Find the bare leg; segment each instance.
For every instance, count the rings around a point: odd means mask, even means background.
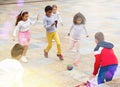
[[[76,60],[75,58],[74,65],[77,66],[78,66],[79,62],[80,54],[80,43],[79,39],[76,43],[76,56],[75,54]]]
[[[28,50],[28,45],[25,45],[24,47],[23,56],[26,56],[26,54]]]

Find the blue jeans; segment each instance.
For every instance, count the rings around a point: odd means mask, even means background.
[[[114,78],[113,77],[118,65],[116,64],[107,66],[103,67],[100,67],[100,68],[97,80],[99,85],[100,84],[101,84],[105,82],[105,81],[108,82],[106,81],[110,81]]]

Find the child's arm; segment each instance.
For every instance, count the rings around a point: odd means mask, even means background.
[[[94,52],[95,56],[95,61],[94,66],[93,75],[96,75],[98,72],[100,66],[101,56],[101,52],[103,48],[100,47],[97,51]]]
[[[85,26],[83,26],[84,28],[84,32],[85,30],[86,37],[89,37],[87,30]]]
[[[72,30],[74,25],[72,25],[68,34],[69,37]]]
[[[18,30],[19,30],[21,25],[20,24],[19,22],[18,24],[15,28],[13,32],[13,41],[15,41],[15,38]]]
[[[49,28],[55,25],[55,22],[51,24],[48,25],[47,20],[45,18],[43,21],[43,24],[46,29],[51,29]]]
[[[59,12],[58,13],[58,18],[59,22],[63,25],[61,16]]]
[[[33,25],[39,20],[40,16],[40,14],[38,14],[36,18],[32,21],[29,19],[30,23]]]

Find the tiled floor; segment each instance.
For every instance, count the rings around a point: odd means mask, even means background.
[[[31,41],[29,46],[29,50],[27,56],[30,62],[26,63],[22,63],[25,70],[24,79],[24,81],[25,87],[73,87],[78,84],[87,80],[92,71],[93,67],[94,59],[93,50],[95,46],[94,37],[95,32],[100,31],[104,32],[106,39],[107,40],[114,43],[115,46],[114,49],[119,60],[120,62],[120,25],[119,27],[120,21],[120,0],[67,0],[56,0],[54,1],[39,2],[33,3],[27,3],[20,5],[13,4],[5,5],[0,5],[0,60],[11,57],[10,56],[10,51],[11,47],[18,41],[14,42],[12,40],[12,32],[14,28],[15,19],[17,14],[23,9],[27,9],[30,13],[30,17],[33,18],[40,12],[41,13],[41,17],[39,21],[33,26],[31,26],[31,30],[32,36]],[[59,26],[58,31],[61,41],[64,57],[65,60],[62,63],[56,56],[56,49],[55,42],[53,42],[53,47],[50,52],[49,54],[49,58],[45,59],[43,55],[43,51],[45,47],[47,44],[45,34],[45,29],[44,29],[42,24],[42,20],[44,13],[44,7],[47,5],[54,5],[52,4],[57,4],[63,20],[64,26]],[[86,27],[90,36],[89,38],[85,38],[84,34],[81,41],[81,48],[80,65],[76,68],[75,68],[71,71],[67,71],[66,68],[66,64],[72,64],[74,59],[74,50],[70,51],[68,48],[69,42],[69,38],[67,34],[72,24],[72,20],[75,13],[79,12],[79,11],[85,15],[87,20]],[[118,69],[115,78],[120,78],[120,69]],[[118,84],[120,84],[120,80],[118,79],[114,81],[119,83]],[[109,87],[119,87],[119,85],[118,86],[114,86],[110,84],[111,86]],[[10,2],[14,1],[16,0],[10,0]],[[31,1],[29,0],[24,0],[27,1]],[[3,2],[2,0],[0,3]]]

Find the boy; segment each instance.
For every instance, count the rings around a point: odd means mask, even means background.
[[[22,80],[23,72],[23,68],[19,61],[21,59],[24,49],[21,45],[17,44],[12,48],[11,53],[12,58],[10,59],[6,59],[0,62],[0,87],[23,87]]]
[[[45,29],[46,29],[46,38],[47,36],[48,45],[44,51],[44,55],[47,59],[48,57],[48,53],[49,51],[52,47],[52,39],[54,39],[56,43],[57,47],[57,55],[61,61],[62,59],[63,61],[63,55],[61,53],[61,47],[59,37],[56,31],[56,26],[55,28],[56,23],[54,17],[52,15],[52,7],[50,6],[46,6],[45,8],[45,12],[46,14],[43,21]]]
[[[110,81],[114,78],[113,77],[118,65],[118,61],[116,55],[114,53],[113,49],[114,45],[112,43],[106,42],[104,40],[104,36],[102,32],[97,32],[95,35],[95,40],[97,44],[96,48],[94,49],[95,57],[94,69],[93,73],[90,78],[90,79],[94,78],[97,74],[98,73],[97,81],[99,85],[100,84],[101,84],[105,82]],[[99,69],[99,74],[98,72]]]

